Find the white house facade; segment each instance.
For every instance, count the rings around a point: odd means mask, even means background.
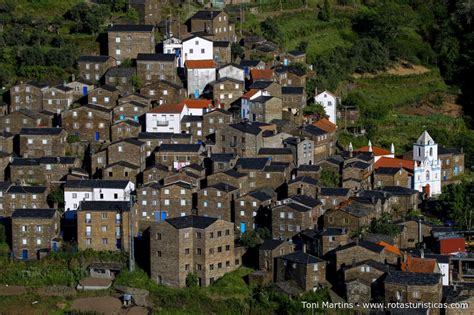
[[[336,120],[336,115],[337,111],[336,107],[337,103],[337,97],[331,93],[327,91],[323,91],[323,92],[317,95],[316,95],[314,99],[316,104],[320,104],[325,110],[326,114],[331,122],[337,125]]]
[[[240,81],[244,82],[245,80],[245,76],[243,68],[239,67],[235,65],[230,64],[224,66],[219,69],[218,70],[218,79],[225,78],[231,78]]]
[[[196,36],[194,36],[182,41],[182,65],[188,60],[214,60],[213,47],[213,42],[207,39]]]
[[[181,133],[181,120],[185,115],[189,115],[189,111],[188,107],[184,104],[165,104],[158,107],[146,113],[146,132],[157,133]]]
[[[216,80],[216,72],[215,65],[213,60],[188,60],[185,64],[186,72],[188,95],[197,98],[202,94],[205,87],[211,82]]]
[[[174,54],[176,57],[176,63],[177,67],[183,67],[184,65],[184,61],[182,55],[183,48],[183,44],[181,40],[175,37],[171,36],[163,41],[163,53],[166,54]]]
[[[427,131],[424,131],[413,146],[414,174],[413,189],[426,193],[427,196],[437,195],[441,193],[441,162],[438,156],[438,145],[434,141]]]

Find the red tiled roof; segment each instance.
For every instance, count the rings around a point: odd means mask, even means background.
[[[313,125],[329,133],[335,132],[337,128],[337,126],[326,118],[323,118],[313,123]]]
[[[393,154],[389,151],[375,146],[372,146],[372,153],[376,156],[381,156]],[[354,150],[356,152],[369,152],[369,148],[368,146],[364,146]]]
[[[250,98],[256,94],[259,90],[255,89],[252,89],[250,90],[244,94],[243,94],[242,98],[250,99]]]
[[[251,74],[252,80],[272,80],[273,78],[273,70],[269,69],[251,69]]]
[[[386,250],[396,254],[399,255],[401,255],[401,253],[400,249],[395,246],[390,244],[383,241],[380,241],[375,244],[385,247]]]
[[[412,171],[414,170],[414,161],[410,160],[398,159],[400,158],[381,157],[375,164],[375,169],[382,168],[380,167],[387,168],[398,168],[402,167],[405,169]]]
[[[213,60],[187,60],[185,63],[186,68],[191,69],[202,69],[215,68],[215,64]]]
[[[181,104],[185,104],[188,108],[192,108],[196,109],[203,108],[203,109],[207,108],[212,107],[212,100],[202,99],[187,99],[183,101],[182,100]]]
[[[179,103],[181,104],[164,104],[149,111],[149,113],[181,113],[185,104],[183,103]]]
[[[409,256],[408,255],[406,259],[401,265],[401,270],[405,272],[431,273],[435,271],[436,264],[436,260],[435,259],[427,258],[421,258]]]

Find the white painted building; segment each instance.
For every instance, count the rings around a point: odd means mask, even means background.
[[[197,98],[202,94],[205,87],[211,82],[216,80],[216,70],[214,61],[211,59],[207,60],[187,60],[185,64],[188,94],[188,96],[194,96],[192,97]]]
[[[426,192],[428,196],[437,195],[441,193],[441,162],[438,156],[438,146],[426,130],[425,130],[413,146],[414,174],[413,186],[412,188],[421,192]]]
[[[81,201],[130,201],[131,197],[131,193],[135,190],[135,185],[133,182],[124,180],[69,180],[64,185],[64,191],[65,211],[76,211]]]
[[[232,64],[228,64],[218,69],[218,79],[227,78],[231,78],[240,81],[244,82],[245,80],[245,76],[243,67],[237,66]]]
[[[185,99],[180,103],[184,103],[188,109],[188,115],[195,116],[202,116],[207,112],[212,110],[213,109],[212,100],[204,99]]]
[[[181,103],[179,104],[164,104],[157,107],[146,113],[146,132],[157,133],[174,133],[178,134],[181,133],[181,120],[185,115],[189,115],[189,109],[185,104]]]
[[[336,111],[337,102],[338,98],[334,95],[331,93],[327,91],[323,91],[323,92],[319,94],[314,97],[315,103],[318,104],[322,105],[325,110],[326,114],[331,122],[337,125],[336,121],[336,117],[337,109]]]
[[[184,64],[189,60],[214,60],[213,45],[212,41],[198,36],[194,36],[182,41],[182,64]]]
[[[175,37],[171,36],[163,41],[163,53],[166,54],[174,54],[176,57],[176,61],[177,67],[183,67],[184,65],[184,61],[182,56],[183,46],[182,41],[179,39]]]

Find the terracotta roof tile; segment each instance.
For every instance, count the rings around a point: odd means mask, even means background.
[[[388,150],[387,150],[374,146],[372,146],[372,153],[376,156],[380,156],[389,155],[393,154]],[[369,152],[369,148],[368,146],[364,146],[354,150],[356,152]]]
[[[250,90],[244,94],[243,94],[242,98],[249,99],[256,94],[259,90],[255,89],[252,89]]]
[[[202,108],[204,109],[212,107],[212,100],[202,99],[187,99],[183,101],[182,100],[181,104],[184,104],[189,108],[197,109]]]
[[[269,69],[251,69],[251,76],[253,81],[258,80],[272,80],[273,78],[273,70]]]
[[[381,157],[375,164],[375,169],[383,167],[384,168],[398,168],[402,167],[407,170],[412,171],[414,170],[414,161],[410,160],[406,160],[397,158]]]
[[[202,69],[215,68],[215,64],[213,60],[187,60],[185,63],[186,68],[191,69]]]
[[[335,132],[337,128],[337,126],[326,118],[323,118],[313,123],[313,126],[315,126],[329,133]]]
[[[181,103],[179,104],[164,104],[149,111],[148,113],[181,113],[185,104]]]
[[[429,273],[433,273],[435,271],[436,265],[437,264],[436,259],[428,258],[421,258],[409,256],[408,255],[406,259],[401,265],[401,270],[405,272]]]
[[[380,241],[376,243],[377,245],[384,246],[386,250],[396,254],[399,255],[401,255],[401,253],[400,249],[395,246],[390,244],[383,241]]]

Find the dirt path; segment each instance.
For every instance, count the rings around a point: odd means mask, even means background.
[[[21,286],[9,286],[4,285],[0,286],[0,296],[6,296],[19,295],[26,294],[27,291],[25,287]]]
[[[99,297],[82,298],[74,300],[74,301],[71,307],[72,310],[95,312],[106,314],[108,315],[121,314],[121,310],[122,304],[120,300],[109,296]]]

